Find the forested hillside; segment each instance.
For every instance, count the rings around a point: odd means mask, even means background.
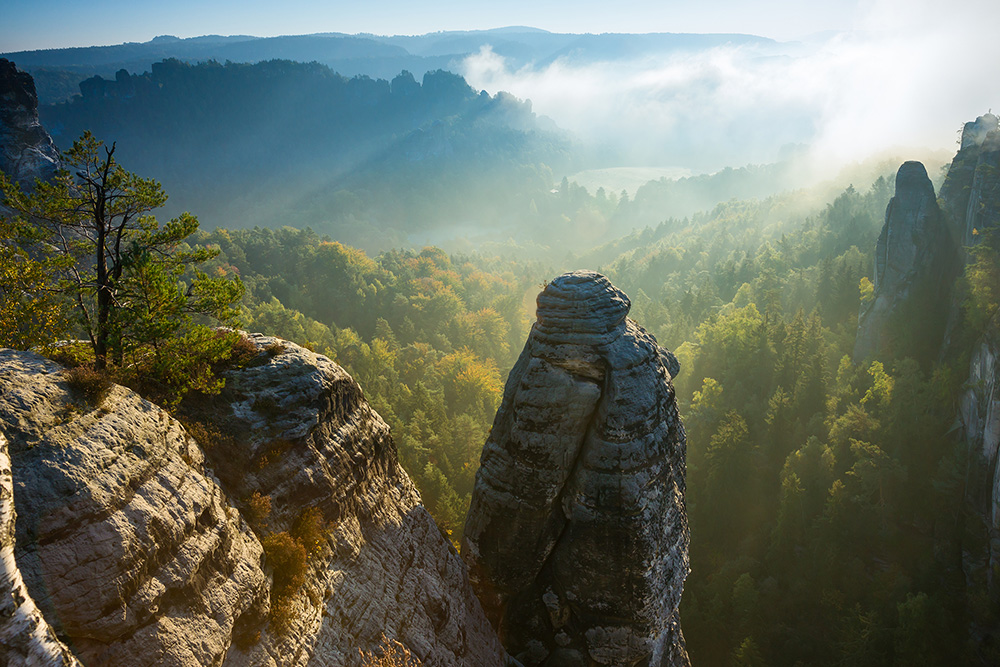
[[[220,274],[239,275],[246,287],[243,327],[253,331],[267,331],[302,343],[339,361],[361,384],[369,401],[392,428],[402,462],[422,492],[423,500],[441,526],[457,543],[467,508],[481,448],[501,398],[504,377],[518,355],[534,310],[525,307],[525,298],[534,296],[545,274],[538,265],[480,256],[449,256],[437,249],[386,252],[373,259],[358,250],[305,231],[256,229],[223,231],[198,235],[197,242],[221,248],[215,270]]]
[[[881,177],[868,187],[850,188],[819,210],[791,195],[726,204],[686,221],[672,220],[593,252],[606,258],[602,270],[633,297],[632,317],[678,354],[682,369],[675,381],[688,435],[688,503],[692,534],[692,565],[681,610],[692,660],[704,664],[954,664],[995,650],[970,640],[969,623],[991,623],[988,599],[968,596],[956,548],[980,541],[963,518],[964,449],[950,433],[964,359],[905,359],[856,365],[851,361],[859,304],[870,294],[871,254],[891,191],[891,181]],[[392,425],[403,459],[429,506],[454,538],[462,521],[479,451],[496,407],[503,379],[517,354],[540,281],[581,260],[567,259],[553,268],[479,256],[449,258],[439,250],[385,253],[374,259],[306,231],[215,232],[199,240],[222,247],[221,260],[237,270],[248,285],[247,326],[299,339],[328,351],[360,380],[371,401]]]
[[[542,159],[563,149],[562,139],[539,131],[527,105],[505,96],[475,95],[460,78],[439,71],[418,82],[404,74],[390,82],[342,78],[321,66],[281,62],[191,66],[171,60],[145,76],[89,81],[80,100],[51,110],[50,126],[68,136],[72,121],[94,125],[120,140],[122,162],[203,190],[210,211],[217,191],[262,216],[268,200],[302,228],[253,226],[253,217],[207,232],[189,215],[160,226],[146,215],[166,201],[160,185],[129,173],[88,134],[63,158],[69,170],[31,194],[3,180],[5,202],[17,215],[0,219],[3,345],[28,348],[69,338],[90,338],[95,356],[70,360],[71,346],[43,348],[62,359],[120,373],[115,379],[148,390],[153,378],[168,386],[146,393],[173,410],[188,397],[219,392],[218,368],[240,363],[239,336],[201,326],[223,322],[296,341],[344,364],[391,428],[401,459],[442,530],[458,542],[482,447],[534,314],[534,298],[547,279],[567,269],[596,268],[632,298],[631,316],[680,359],[674,384],[687,435],[687,502],[691,531],[691,567],[680,611],[694,664],[767,665],[997,664],[998,604],[987,583],[996,573],[966,567],[971,554],[987,553],[988,532],[966,503],[973,462],[954,425],[973,341],[995,323],[1000,281],[995,223],[996,167],[967,157],[957,160],[944,189],[963,191],[959,171],[976,180],[981,203],[966,233],[978,242],[950,297],[948,345],[913,356],[853,359],[859,308],[873,298],[874,250],[893,189],[889,174],[847,188],[821,206],[805,191],[730,202],[618,238],[617,224],[676,191],[665,182],[648,187],[649,199],[589,192],[565,179],[554,188]],[[347,241],[377,238],[376,247],[397,246],[398,233],[457,224],[473,214],[533,231],[534,245],[484,244],[477,253],[451,254],[432,246],[367,253]],[[111,208],[121,227],[93,227],[88,209],[110,186],[124,208]],[[924,333],[923,314],[892,322],[897,336]],[[254,193],[228,174],[239,167],[257,178]],[[317,143],[312,132],[333,122],[334,130]],[[110,250],[111,229],[127,242]],[[306,222],[331,215],[315,232]],[[331,119],[324,105],[349,112]],[[296,177],[310,182],[288,195]],[[616,239],[592,249],[590,239]],[[221,105],[221,116],[198,105]]]
[[[169,60],[154,64],[151,71],[133,76],[122,69],[113,81],[95,77],[81,83],[82,95],[71,102],[40,107],[40,118],[61,148],[87,130],[108,143],[117,142],[121,164],[140,173],[156,173],[173,197],[167,213],[196,209],[203,220],[231,228],[290,224],[313,227],[349,243],[379,249],[403,245],[411,234],[418,243],[436,230],[463,226],[474,230],[517,229],[532,200],[541,198],[552,188],[552,170],[571,166],[570,143],[550,125],[538,120],[528,104],[503,93],[492,96],[472,90],[461,77],[441,70],[425,74],[421,83],[405,70],[390,81],[365,77],[344,78],[323,65],[274,60],[253,65],[211,62],[195,65]]]
[[[683,369],[676,381],[689,438],[688,505],[692,529],[691,569],[682,609],[692,658],[711,664],[955,664],[981,656],[984,648],[965,634],[970,619],[989,619],[987,599],[967,599],[958,545],[984,539],[963,533],[963,484],[967,451],[950,432],[965,359],[896,359],[855,365],[851,359],[860,300],[870,298],[872,251],[891,191],[888,180],[880,179],[861,192],[851,187],[820,212],[799,219],[781,198],[722,206],[686,228],[670,222],[607,267],[608,274],[635,296],[633,315],[676,351]]]

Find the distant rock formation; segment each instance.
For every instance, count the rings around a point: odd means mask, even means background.
[[[221,427],[227,437],[204,436],[200,443],[162,409],[117,386],[100,405],[92,405],[69,386],[63,368],[32,353],[0,349],[0,433],[9,440],[14,504],[17,509],[16,567],[44,617],[82,663],[89,665],[280,665],[353,666],[360,664],[359,650],[372,651],[386,638],[398,641],[426,665],[502,667],[508,659],[471,588],[464,564],[424,509],[410,479],[400,467],[388,427],[368,405],[358,384],[334,362],[286,341],[254,335],[259,357],[249,367],[228,371],[225,394],[202,402],[198,418]],[[271,532],[291,531],[307,509],[318,508],[324,525],[323,539],[313,545],[304,583],[290,602],[290,627],[279,633],[270,620],[272,564],[264,556],[260,538]],[[244,518],[254,491],[270,499],[272,513],[254,518],[254,530]],[[0,638],[7,632],[0,617]]]
[[[537,320],[506,385],[503,401],[484,449],[464,534],[462,553],[481,601],[509,653],[526,665],[565,666],[632,665],[671,666],[688,664],[677,610],[687,572],[689,535],[685,505],[685,434],[678,415],[671,378],[680,370],[676,358],[626,315],[631,307],[627,296],[600,274],[581,271],[561,275],[548,284],[537,298]]]
[[[50,136],[40,124],[37,111],[38,103],[34,81],[29,74],[17,70],[15,64],[0,57],[0,169],[24,188],[32,186],[36,178],[46,180],[54,174],[59,164],[59,155]]]
[[[858,362],[875,357],[911,356],[922,360],[935,357],[942,341],[951,286],[956,275],[958,253],[936,199],[932,184],[921,162],[909,161],[900,166],[896,176],[895,194],[887,206],[885,222],[877,241],[875,255],[874,291],[872,299],[862,307],[853,358]],[[913,322],[920,322],[920,327],[914,327]]]

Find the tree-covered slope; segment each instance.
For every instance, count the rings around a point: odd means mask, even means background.
[[[380,248],[401,244],[408,234],[427,234],[428,230],[458,225],[512,227],[532,194],[551,189],[551,167],[569,163],[571,145],[557,132],[546,130],[525,103],[505,94],[476,94],[461,77],[440,70],[426,74],[419,83],[406,71],[389,81],[365,77],[345,78],[318,64],[271,61],[251,65],[208,63],[193,65],[171,60],[154,64],[151,72],[133,76],[122,70],[112,82],[95,76],[81,84],[82,96],[67,103],[43,107],[39,114],[60,146],[89,130],[108,143],[118,142],[121,162],[138,173],[156,173],[173,197],[169,210],[195,210],[208,223],[232,227],[296,225],[311,226],[351,243]]]

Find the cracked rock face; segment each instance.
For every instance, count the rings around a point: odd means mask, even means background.
[[[0,664],[16,667],[32,665],[78,667],[79,663],[68,649],[56,636],[54,631],[41,614],[24,584],[14,556],[16,514],[14,510],[11,468],[6,438],[0,432]]]
[[[940,192],[954,241],[958,246],[973,247],[978,241],[977,230],[1000,225],[1000,180],[996,177],[1000,166],[1000,119],[992,114],[986,114],[964,125],[960,148],[950,166]]]
[[[502,403],[482,455],[462,546],[474,587],[509,653],[526,665],[566,666],[617,665],[688,665],[677,610],[687,572],[689,534],[685,506],[685,435],[677,411],[671,379],[678,371],[677,359],[628,317],[629,298],[598,273],[580,271],[556,277],[537,297],[537,319],[519,359],[508,379]]]
[[[23,187],[30,187],[36,178],[45,180],[54,174],[59,162],[59,156],[51,138],[41,125],[37,113],[38,101],[33,79],[29,74],[17,70],[14,63],[0,57],[0,169]]]
[[[227,386],[216,409],[228,412],[233,433],[237,435],[234,450],[212,447],[208,456],[229,494],[243,499],[255,492],[271,497],[274,510],[268,520],[268,531],[290,530],[305,508],[319,508],[330,530],[312,562],[303,588],[293,602],[297,610],[291,629],[282,636],[265,627],[259,642],[249,648],[232,648],[223,665],[301,665],[337,667],[360,665],[359,650],[373,651],[385,636],[401,643],[424,664],[445,667],[502,667],[508,660],[470,585],[465,566],[424,507],[408,474],[401,468],[388,426],[365,400],[360,386],[336,362],[287,341],[255,334],[250,337],[260,350],[281,350],[265,363],[227,372]]]
[[[229,648],[234,624],[243,613],[267,602],[268,581],[261,567],[261,546],[237,511],[229,506],[220,487],[204,469],[200,448],[167,413],[123,387],[115,387],[99,408],[78,397],[68,385],[63,368],[32,353],[0,350],[0,429],[9,442],[16,523],[16,563],[30,593],[51,626],[85,665],[218,665]]]

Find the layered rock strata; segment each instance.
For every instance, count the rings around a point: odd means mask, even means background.
[[[983,573],[994,600],[1000,600],[1000,503],[1000,316],[995,316],[972,349],[968,380],[961,398],[959,415],[973,460],[966,485],[967,498],[982,519],[987,548],[982,558],[972,554],[967,569],[972,575],[969,580],[980,578],[976,573]],[[966,247],[973,246],[991,229],[995,234],[1000,222],[1000,121],[995,115],[987,114],[965,125],[960,149],[949,169],[945,184],[942,188],[942,199],[955,234]],[[960,309],[956,302],[952,319],[956,323],[960,317]]]
[[[5,559],[4,583],[21,575],[44,620],[24,602],[16,619],[38,619],[30,631],[0,620],[0,637],[30,637],[51,655],[61,655],[57,635],[84,665],[288,665],[359,666],[361,650],[372,652],[387,640],[399,642],[426,665],[502,667],[508,659],[471,588],[464,564],[423,507],[411,481],[400,467],[387,425],[368,405],[357,382],[332,361],[286,341],[254,335],[258,356],[247,367],[227,372],[227,387],[222,396],[196,401],[186,417],[201,425],[198,442],[166,412],[120,386],[96,405],[69,386],[65,369],[32,353],[0,350],[0,432],[10,443],[12,497],[17,510],[15,559]],[[302,585],[279,601],[273,590],[274,567],[261,546],[273,533],[295,532],[304,516],[318,509],[320,538],[308,546],[309,558]],[[252,511],[251,498],[267,499],[271,512]],[[278,628],[274,612],[280,605],[286,623]]]
[[[335,362],[286,341],[255,335],[252,339],[268,361],[227,373],[227,388],[214,410],[217,418],[229,417],[227,431],[236,435],[231,444],[218,443],[208,452],[223,483],[236,498],[248,498],[255,492],[270,497],[273,511],[267,522],[267,531],[291,530],[307,508],[319,508],[329,531],[318,553],[313,556],[304,588],[295,599],[295,619],[284,635],[264,626],[261,640],[251,648],[231,650],[224,665],[266,665],[271,656],[281,656],[276,663],[335,666],[359,664],[359,650],[372,651],[385,637],[400,642],[425,665],[494,667],[504,665],[508,659],[472,590],[464,564],[421,504],[413,483],[398,462],[396,450],[387,425],[364,399],[360,386]]]
[[[47,620],[81,661],[88,665],[218,665],[229,650],[233,629],[242,615],[268,606],[268,580],[261,566],[261,545],[204,467],[201,449],[165,411],[118,386],[97,407],[70,388],[65,371],[57,364],[30,353],[0,350],[0,429],[10,442],[14,504],[17,512],[15,560],[31,594]]]
[[[30,187],[36,178],[46,180],[54,174],[59,162],[59,156],[51,138],[41,125],[37,114],[38,102],[34,81],[29,74],[17,70],[14,63],[0,57],[0,170],[24,187]]]
[[[964,125],[959,150],[951,164],[940,192],[955,244],[968,248],[976,243],[978,230],[1000,223],[1000,191],[998,187],[997,171],[1000,167],[1000,119],[992,114],[986,114]]]
[[[904,163],[897,172],[894,195],[887,207],[885,221],[876,245],[873,299],[862,306],[853,357],[858,362],[875,357],[909,356],[928,359],[936,355],[943,339],[950,287],[958,271],[958,253],[936,199],[932,184],[922,163],[911,161]],[[910,323],[920,319],[924,325],[916,333]]]
[[[685,506],[685,435],[677,411],[671,379],[678,371],[677,359],[627,316],[629,298],[598,273],[580,271],[556,277],[537,297],[537,320],[506,385],[503,400],[483,452],[464,534],[462,553],[480,599],[509,652],[526,665],[687,665],[688,661],[676,611],[688,570],[689,534]]]

